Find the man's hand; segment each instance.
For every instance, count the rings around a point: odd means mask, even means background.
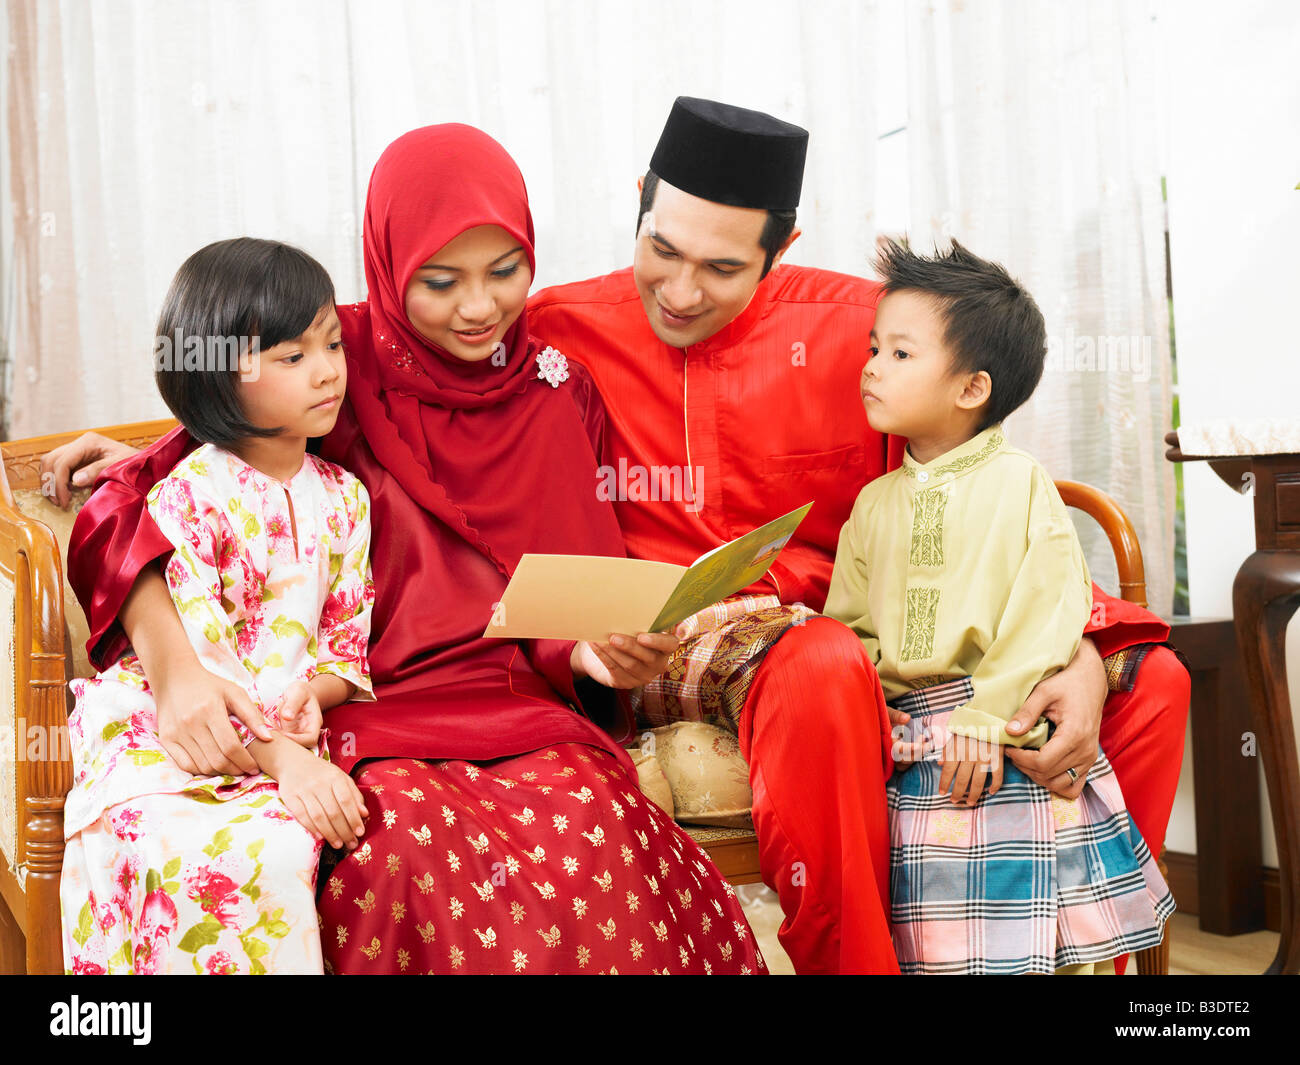
[[[1057,727],[1051,739],[1037,751],[1007,747],[1007,756],[1028,777],[1061,797],[1072,799],[1081,794],[1087,774],[1097,757],[1102,710],[1107,694],[1105,668],[1092,642],[1084,637],[1073,660],[1064,670],[1040,682],[1033,690],[1024,705],[1006,727],[1008,734],[1019,735],[1030,729],[1040,716],[1053,721]],[[1071,779],[1068,769],[1073,769],[1076,775]]]
[[[64,508],[68,507],[73,489],[90,486],[104,469],[133,454],[137,451],[123,443],[88,431],[73,441],[52,450],[42,457],[40,468],[42,492]]]
[[[575,646],[570,661],[575,677],[586,676],[610,688],[630,689],[643,686],[662,673],[680,644],[677,635],[672,633],[641,633],[635,638],[614,633],[608,643],[592,643],[580,640]]]
[[[233,714],[260,739],[269,741],[273,734],[245,691],[240,686],[215,675],[196,664],[183,670],[162,687],[154,686],[160,739],[165,749],[180,768],[197,776],[244,775],[259,772],[258,764],[244,747],[228,717]]]

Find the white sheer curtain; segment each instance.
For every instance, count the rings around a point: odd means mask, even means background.
[[[908,3],[909,112],[911,241],[922,249],[954,237],[979,254],[1004,263],[1028,286],[1046,317],[1052,342],[1047,373],[1032,401],[1007,423],[1012,442],[1035,454],[1055,477],[1086,481],[1113,495],[1134,522],[1144,551],[1150,604],[1159,613],[1172,609],[1174,482],[1161,439],[1171,420],[1170,361],[1162,194],[1161,42],[1152,6],[1130,0],[983,0]],[[1090,521],[1078,521],[1096,580],[1113,591],[1117,588],[1110,549]]]
[[[10,356],[9,434],[15,437],[166,415],[150,375],[154,321],[170,278],[186,256],[211,240],[244,234],[288,240],[306,248],[331,270],[341,302],[365,297],[358,226],[370,168],[386,144],[409,127],[457,120],[483,127],[511,150],[528,180],[538,229],[539,285],[577,279],[630,263],[639,177],[676,94],[708,96],[774,113],[812,130],[800,240],[790,260],[864,273],[871,245],[875,130],[868,49],[873,45],[874,5],[842,0],[795,8],[781,0],[641,3],[587,0],[414,2],[163,0],[7,0],[4,153],[14,227],[0,255],[2,334]]]
[[[12,249],[5,248],[6,338],[12,361],[9,428],[12,437],[166,415],[152,382],[152,339],[156,315],[170,278],[186,256],[209,241],[241,234],[278,237],[304,245],[326,263],[342,291],[356,290],[356,233],[349,221],[355,200],[346,60],[340,61],[342,4],[280,3],[270,8],[283,31],[270,32],[266,6],[249,2],[131,3],[13,0],[8,3],[9,75],[6,151],[15,219]]]
[[[785,0],[625,3],[592,0],[399,2],[203,0],[7,0],[3,144],[10,210],[0,255],[0,323],[9,361],[8,428],[13,437],[164,415],[151,378],[152,328],[166,285],[184,257],[209,241],[240,234],[274,237],[303,245],[329,268],[342,301],[364,298],[358,225],[370,167],[389,140],[420,124],[461,120],[487,129],[515,155],[529,183],[538,232],[539,286],[620,268],[630,260],[638,177],[676,94],[709,96],[764,110],[806,125],[812,132],[799,239],[789,260],[866,273],[875,232],[878,74],[901,67],[898,25],[906,24],[910,237],[921,246],[952,235],[1011,267],[1036,294],[1058,347],[1035,400],[1010,425],[1015,440],[1041,457],[1055,476],[1086,480],[1114,494],[1135,521],[1146,555],[1152,604],[1170,601],[1173,487],[1159,444],[1170,406],[1160,187],[1157,28],[1145,3],[1042,0],[906,3],[904,19],[880,18],[876,4],[839,0],[791,7]],[[1100,580],[1114,586],[1109,554],[1096,536],[1086,541]]]

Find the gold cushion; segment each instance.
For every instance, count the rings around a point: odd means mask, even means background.
[[[643,748],[654,754],[671,788],[676,819],[681,822],[728,827],[747,828],[752,825],[751,813],[752,797],[747,766],[734,735],[720,728],[699,722],[677,722],[650,731],[654,747],[643,741]]]
[[[655,755],[644,750],[632,748],[628,752],[637,770],[641,792],[671,817],[674,816],[674,803],[671,789]]]
[[[67,552],[72,527],[78,512],[91,493],[91,489],[85,488],[73,491],[71,506],[66,510],[60,508],[37,490],[29,489],[14,490],[13,494],[16,508],[26,516],[40,521],[51,529],[58,543],[64,578],[64,612],[67,641],[70,645],[71,657],[68,679],[76,677],[92,677],[96,674],[89,662],[86,652],[86,643],[89,637],[88,622],[67,580],[68,566]]]

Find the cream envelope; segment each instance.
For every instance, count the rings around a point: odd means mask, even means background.
[[[700,557],[689,567],[653,561],[595,556],[524,554],[483,635],[487,637],[606,641],[610,635],[667,630],[698,611],[753,584],[765,574],[810,508],[812,502]]]

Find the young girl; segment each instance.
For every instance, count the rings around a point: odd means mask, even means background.
[[[323,967],[313,892],[321,840],[354,848],[367,812],[352,779],[323,758],[322,710],[354,698],[372,699],[366,652],[374,590],[369,576],[369,498],[357,478],[305,451],[306,441],[332,429],[343,399],[346,372],[331,282],[321,265],[297,249],[269,241],[238,239],[212,244],[187,259],[172,284],[158,326],[156,383],[184,430],[203,443],[148,492],[148,513],[174,549],[163,570],[187,640],[205,669],[241,687],[266,722],[253,730],[236,725],[260,772],[244,776],[192,776],[161,743],[154,697],[137,655],[130,651],[91,680],[71,682],[77,703],[70,718],[75,782],[65,808],[66,851],[61,885],[65,965],[71,973],[320,972]]]
[[[890,243],[878,266],[885,283],[860,388],[871,427],[909,439],[903,467],[864,488],[841,535],[826,611],[855,629],[872,657],[891,705],[909,715],[910,742],[896,746],[897,771],[888,786],[891,821],[891,918],[900,967],[904,973],[1028,973],[1113,971],[1113,957],[1158,943],[1173,901],[1128,813],[1105,755],[1094,764],[1078,799],[1062,800],[1001,759],[1003,745],[1039,747],[1048,735],[1045,720],[1020,737],[1004,729],[1038,682],[1067,665],[1077,649],[1091,606],[1090,581],[1073,526],[1050,478],[1031,456],[1008,447],[1000,422],[1031,395],[1043,371],[1046,327],[1030,296],[1001,269],[954,244],[951,253],[925,259]]]

